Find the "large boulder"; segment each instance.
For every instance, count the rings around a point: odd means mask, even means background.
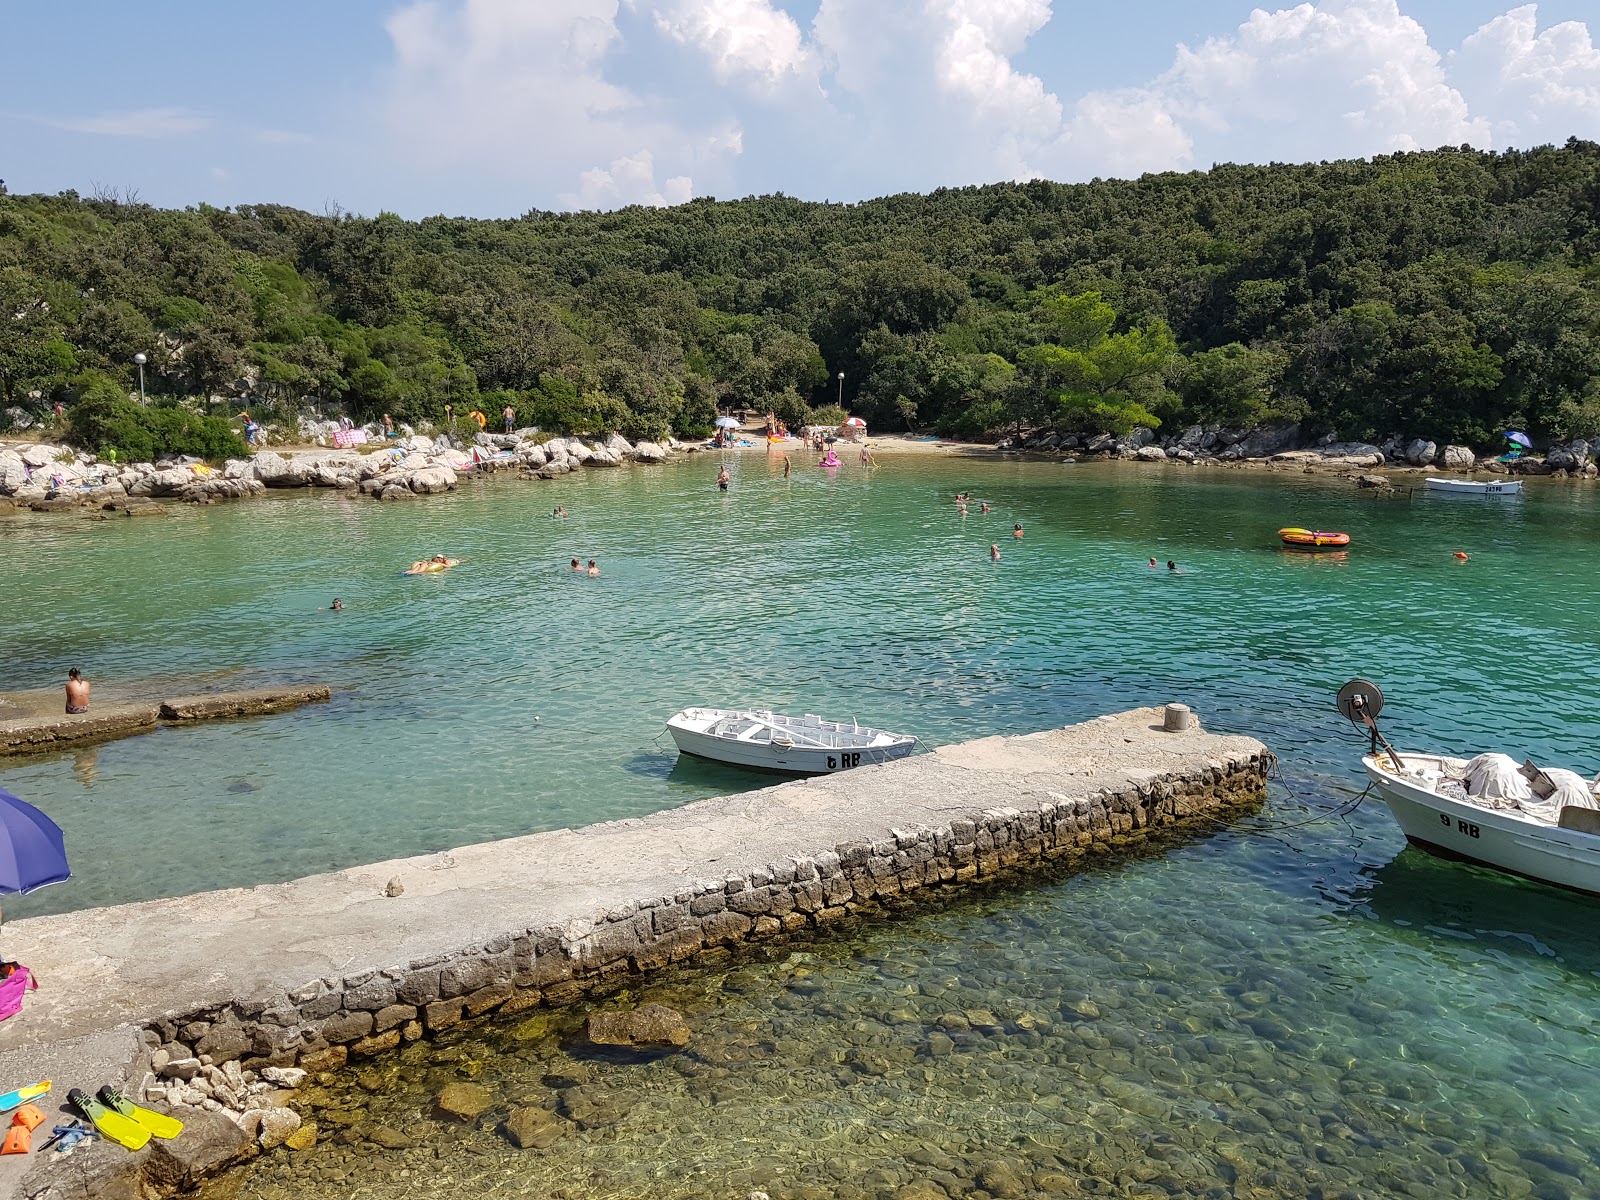
[[[457,477],[455,471],[446,466],[438,465],[411,471],[409,475],[409,486],[412,491],[419,494],[434,494],[453,490],[457,485]]]
[[[633,447],[620,433],[612,432],[604,441],[602,448],[614,452],[621,458],[632,457]]]
[[[19,489],[27,485],[29,481],[28,470],[19,454],[8,453],[0,453],[0,495],[12,495]]]
[[[1317,452],[1326,462],[1357,467],[1378,467],[1384,465],[1385,459],[1383,451],[1377,446],[1368,443],[1356,442],[1332,442],[1318,447]]]
[[[475,1083],[455,1081],[445,1084],[436,1097],[435,1106],[440,1114],[462,1121],[469,1122],[474,1120],[494,1104],[493,1094],[484,1086]]]
[[[22,460],[26,465],[32,468],[41,468],[53,465],[59,452],[57,448],[43,445],[30,445],[21,448],[19,453]]]
[[[548,459],[548,455],[544,447],[532,441],[524,441],[518,449],[517,455],[520,462],[525,466],[535,469],[544,466]]]
[[[1232,443],[1240,448],[1237,456],[1250,458],[1266,457],[1285,452],[1299,445],[1301,441],[1300,427],[1295,424],[1280,427],[1256,429],[1241,439],[1237,439]],[[1229,435],[1224,431],[1220,431],[1218,439],[1226,442]]]
[[[1475,458],[1469,447],[1456,445],[1447,445],[1439,457],[1438,464],[1447,470],[1472,470],[1475,464]]]
[[[1588,441],[1580,439],[1567,444],[1552,446],[1545,455],[1545,462],[1553,469],[1562,469],[1570,471],[1581,471],[1589,460],[1590,448]]]
[[[568,457],[574,460],[576,464],[581,465],[586,464],[593,455],[592,450],[576,439],[569,439],[566,451]]]
[[[587,1023],[587,1036],[591,1043],[601,1045],[680,1047],[689,1044],[691,1028],[681,1013],[665,1005],[650,1003],[631,1010],[590,1013]]]
[[[1134,458],[1140,461],[1163,462],[1167,459],[1167,452],[1159,446],[1149,445],[1138,448],[1134,453]]]
[[[618,467],[622,465],[622,457],[618,452],[607,447],[601,447],[592,453],[586,464],[591,467]]]
[[[669,455],[669,451],[658,443],[646,441],[642,441],[634,446],[634,455],[637,461],[645,463],[658,463],[666,461]]]
[[[195,477],[192,472],[186,469],[172,468],[141,476],[133,486],[126,488],[127,494],[135,496],[157,497],[178,495]]]
[[[260,451],[251,458],[251,467],[254,477],[269,488],[297,486],[290,464],[290,460],[275,452],[269,451]]]
[[[1437,454],[1437,447],[1435,443],[1418,437],[1407,444],[1404,451],[1405,460],[1413,466],[1426,466],[1432,463]]]

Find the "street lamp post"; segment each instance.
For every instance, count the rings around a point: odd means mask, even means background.
[[[146,398],[145,393],[143,369],[148,357],[143,353],[135,353],[134,360],[138,368],[140,400],[141,407],[146,406]]]
[[[837,374],[838,384],[838,407],[842,408],[842,389],[845,373],[841,371]]]

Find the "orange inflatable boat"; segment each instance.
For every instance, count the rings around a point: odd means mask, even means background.
[[[1348,546],[1350,542],[1349,534],[1342,532],[1315,531],[1291,526],[1277,531],[1284,545],[1305,548],[1335,548]]]

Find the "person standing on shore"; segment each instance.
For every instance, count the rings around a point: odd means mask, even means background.
[[[448,403],[444,405],[444,420],[446,428],[453,426],[455,418],[453,404]]]
[[[515,424],[515,409],[509,404],[503,409],[504,432],[508,434],[512,432]]]
[[[395,436],[395,428],[394,423],[390,414],[384,413],[382,416],[382,426],[383,436],[387,438]]]
[[[69,669],[69,679],[65,686],[66,699],[65,710],[68,715],[86,714],[89,710],[91,687],[89,681],[83,678],[81,670],[76,667]]]

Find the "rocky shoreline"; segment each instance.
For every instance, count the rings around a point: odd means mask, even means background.
[[[479,435],[473,447],[463,449],[448,435],[409,434],[375,450],[343,449],[260,450],[248,459],[229,459],[218,469],[190,456],[127,464],[109,463],[94,455],[47,443],[23,443],[0,447],[0,507],[52,513],[87,508],[136,514],[161,511],[158,498],[201,504],[257,497],[273,491],[307,487],[358,492],[380,501],[407,500],[454,490],[465,473],[516,470],[523,479],[547,479],[583,468],[665,463],[682,447],[680,443],[630,442],[617,433],[603,439],[541,438],[535,430]]]
[[[1499,454],[1478,455],[1469,447],[1395,435],[1380,444],[1340,441],[1331,434],[1307,441],[1298,425],[1240,431],[1216,425],[1194,426],[1160,441],[1152,430],[1142,428],[1122,437],[1110,434],[1080,437],[1045,431],[1000,442],[999,449],[1186,465],[1242,464],[1343,468],[1362,470],[1389,467],[1523,475],[1594,478],[1600,475],[1600,439],[1577,439],[1551,446],[1542,457],[1530,454],[1505,462]]]

